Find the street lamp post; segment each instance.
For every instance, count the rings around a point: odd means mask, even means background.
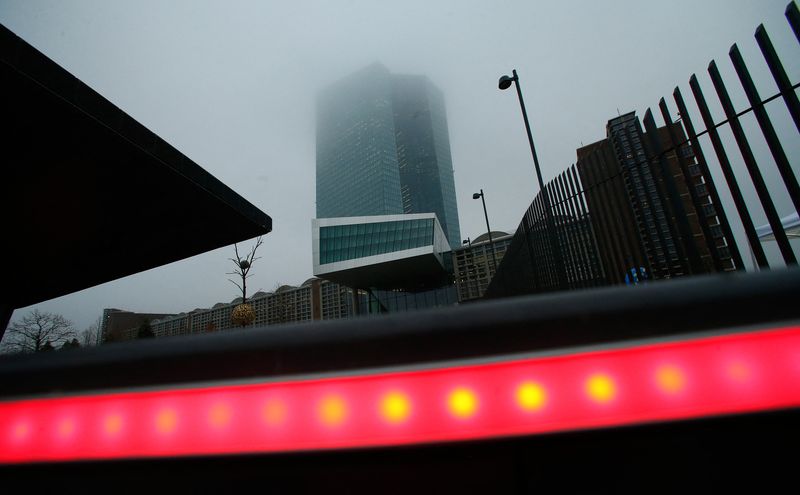
[[[564,278],[564,265],[560,250],[554,237],[555,229],[555,223],[552,214],[551,207],[548,195],[545,190],[540,167],[525,106],[523,97],[521,91],[517,72],[514,68],[512,71],[513,76],[504,75],[499,79],[498,86],[501,91],[509,88],[513,82],[515,84],[522,113],[532,155],[534,161],[537,178],[544,205],[545,215],[545,220],[547,224],[548,238],[555,262],[557,266],[556,272],[559,288],[566,288],[566,284]]]
[[[491,230],[490,228],[483,190],[481,188],[480,193],[473,193],[473,199],[478,199],[479,197],[482,201],[485,217],[487,228],[489,245],[491,250],[494,268],[494,272],[497,273],[497,263],[495,251],[492,239]]]
[[[465,255],[465,265],[467,269],[466,274],[467,281],[466,279],[468,297],[472,299],[472,290],[470,286],[473,285],[475,286],[475,297],[479,297],[479,289],[477,285],[477,278],[473,272],[469,270],[469,266],[472,266],[474,269],[474,254],[471,249],[471,240],[468,236],[467,239],[462,241],[462,245],[467,245],[470,249]]]

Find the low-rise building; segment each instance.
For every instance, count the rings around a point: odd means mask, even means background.
[[[264,326],[311,320],[326,320],[344,318],[354,315],[352,290],[337,283],[312,277],[298,287],[283,284],[273,292],[258,292],[248,299],[248,303],[252,305],[256,314],[256,319],[251,326]],[[104,309],[104,324],[103,331],[106,336],[106,321],[110,322],[107,327],[114,336],[113,341],[137,339],[138,330],[143,323],[148,321],[155,336],[160,337],[213,332],[233,328],[231,313],[234,307],[242,302],[241,298],[237,298],[228,303],[218,303],[210,308],[197,308],[191,311],[177,314],[146,314],[114,309]]]
[[[455,280],[457,288],[459,302],[463,302],[482,298],[496,271],[495,262],[500,263],[514,235],[504,232],[494,230],[491,234],[492,239],[490,243],[488,234],[484,234],[469,242],[467,246],[462,246],[453,250],[453,260]],[[494,257],[491,255],[494,250]]]
[[[113,308],[104,308],[101,324],[101,333],[103,342],[108,342],[130,340],[137,338],[139,328],[144,324],[154,320],[167,318],[174,315],[159,313],[139,313]]]

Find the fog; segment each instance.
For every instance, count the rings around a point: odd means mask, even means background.
[[[315,213],[315,95],[318,90],[372,62],[381,62],[393,73],[426,74],[445,95],[462,237],[474,238],[486,231],[480,201],[472,201],[472,193],[483,188],[493,230],[513,231],[537,190],[535,174],[516,94],[496,88],[498,76],[518,70],[545,181],[574,162],[576,148],[605,137],[605,122],[620,112],[653,108],[679,84],[687,94],[687,79],[697,72],[718,117],[722,115],[705,72],[709,60],[716,58],[740,109],[746,105],[726,55],[732,42],[738,42],[764,97],[776,92],[752,36],[757,24],[764,22],[793,82],[800,80],[799,48],[783,17],[786,0],[552,1],[486,2],[448,1],[320,1],[316,2],[6,1],[0,2],[0,22],[271,216],[274,230],[266,237],[248,287],[270,291],[280,284],[298,285],[312,275],[310,223]],[[88,327],[108,307],[147,312],[182,312],[234,299],[238,290],[227,280],[232,246],[36,305],[40,310],[61,313],[81,329]],[[797,167],[798,139],[782,108],[772,109],[783,137],[795,147],[786,151]],[[788,201],[782,196],[777,204],[782,215],[790,213]],[[777,174],[769,173],[767,180],[778,188]],[[32,308],[17,309],[14,320]]]

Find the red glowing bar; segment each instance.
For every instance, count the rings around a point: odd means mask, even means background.
[[[433,369],[267,383],[0,402],[0,463],[11,463],[309,450],[424,443],[511,436],[796,407],[800,404],[800,326],[583,353]]]

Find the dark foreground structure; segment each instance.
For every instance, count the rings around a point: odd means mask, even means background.
[[[14,309],[24,307],[271,232],[271,219],[205,170],[4,27],[0,25],[0,78],[3,90],[3,175],[0,181],[0,216],[4,230],[4,280],[0,305],[0,339]]]
[[[0,461],[3,480],[39,479],[39,486],[80,485],[98,491],[114,485],[137,491],[172,486],[185,490],[245,490],[254,482],[279,491],[372,492],[444,491],[525,492],[533,490],[632,493],[773,489],[793,480],[794,472],[784,457],[799,441],[800,376],[799,275],[796,269],[756,274],[716,275],[650,285],[636,290],[624,287],[503,300],[432,311],[127,343],[48,356],[24,356],[0,362]]]

